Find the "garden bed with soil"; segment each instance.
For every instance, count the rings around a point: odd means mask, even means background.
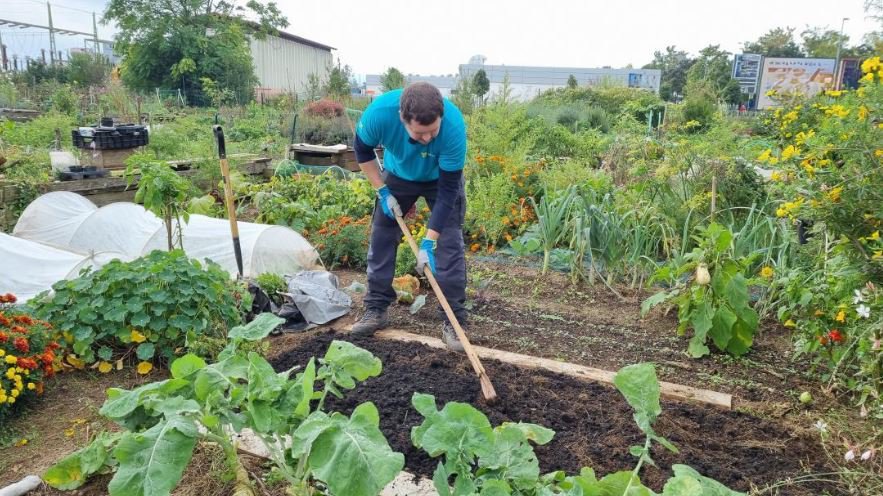
[[[494,405],[484,404],[478,382],[466,357],[418,344],[376,339],[353,339],[348,334],[332,331],[287,336],[276,342],[272,362],[277,371],[305,364],[310,357],[323,355],[332,339],[346,339],[374,353],[383,363],[383,374],[361,384],[341,400],[333,399],[326,407],[349,414],[357,404],[372,400],[380,411],[381,428],[393,449],[405,453],[407,471],[430,478],[438,462],[411,445],[410,429],[423,421],[410,404],[413,392],[433,393],[439,405],[452,401],[472,403],[486,414],[493,425],[508,421],[522,421],[540,424],[557,431],[553,442],[536,448],[542,471],[565,470],[569,473],[578,473],[581,467],[592,466],[599,475],[633,468],[635,460],[629,453],[629,446],[643,442],[643,435],[634,424],[631,408],[614,388],[542,371],[526,370],[496,361],[485,361],[485,366],[501,400]],[[794,431],[784,423],[711,407],[663,401],[663,412],[656,425],[656,431],[681,449],[678,455],[654,447],[653,456],[660,468],[646,467],[641,476],[647,485],[659,491],[669,475],[669,467],[676,463],[686,464],[734,489],[747,490],[809,473],[828,472],[823,451],[817,439],[809,433]],[[788,495],[819,494],[833,489],[818,482],[788,488]]]

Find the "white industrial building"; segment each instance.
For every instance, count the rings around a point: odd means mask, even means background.
[[[543,67],[494,65],[487,65],[480,63],[471,63],[458,66],[460,77],[472,78],[479,70],[484,69],[490,83],[489,95],[498,94],[507,75],[512,99],[527,101],[547,90],[566,87],[571,75],[575,77],[579,86],[594,86],[605,84],[644,89],[658,93],[661,79],[661,71],[657,69],[635,69]]]
[[[428,82],[438,88],[444,97],[450,98],[452,91],[456,86],[458,80],[457,76],[452,74],[435,76],[436,75],[426,76],[409,74],[405,76],[406,83],[421,82]],[[372,74],[367,74],[363,94],[367,96],[376,96],[382,94],[383,90],[381,80],[382,75]]]
[[[258,100],[283,93],[304,94],[311,74],[319,75],[320,81],[325,82],[334,62],[332,54],[333,47],[281,31],[274,35],[268,35],[261,40],[253,36],[250,40],[250,48],[256,75],[260,83],[254,92]]]

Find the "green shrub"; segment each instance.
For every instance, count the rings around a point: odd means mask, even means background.
[[[130,262],[113,261],[99,270],[86,272],[76,279],[60,281],[53,286],[54,294],[44,293],[31,302],[37,316],[52,323],[59,332],[68,333],[73,339],[72,350],[84,363],[103,362],[134,352],[140,361],[170,360],[199,335],[225,336],[227,328],[242,322],[237,302],[242,299],[228,273],[213,263],[204,264],[188,258],[182,250],[169,252],[155,251],[146,256]]]
[[[367,267],[367,257],[370,235],[371,217],[367,216],[356,220],[347,216],[327,220],[318,231],[311,233],[310,240],[319,252],[321,258],[326,267],[330,270],[340,267],[359,269]]]

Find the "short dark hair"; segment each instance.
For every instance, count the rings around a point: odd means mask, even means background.
[[[413,119],[422,125],[429,125],[435,122],[438,118],[443,116],[444,110],[444,105],[442,96],[438,88],[427,82],[417,82],[407,86],[403,91],[400,102],[400,107],[401,115],[405,122],[410,123]]]

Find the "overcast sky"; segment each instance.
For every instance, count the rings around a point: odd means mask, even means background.
[[[284,0],[277,2],[291,24],[284,30],[337,48],[335,55],[358,74],[379,73],[393,65],[403,72],[428,75],[453,73],[474,54],[486,55],[488,64],[584,67],[642,65],[651,61],[653,52],[671,44],[695,54],[702,47],[717,43],[730,52],[739,51],[744,41],[753,40],[775,26],[792,26],[800,32],[807,26],[825,26],[839,30],[842,17],[848,17],[845,30],[853,44],[877,25],[864,14],[862,0],[745,0],[726,2],[707,0],[617,0],[613,1],[513,0],[498,2],[475,0],[451,0],[432,2],[408,0],[355,1],[351,0]],[[61,0],[53,3],[53,21],[57,27],[92,32],[91,11],[102,13],[106,0]],[[37,0],[1,0],[0,18],[46,25],[46,4]],[[0,34],[10,53],[39,53],[39,47],[49,47],[46,33],[0,27]],[[58,49],[82,45],[82,39],[58,36]],[[111,37],[114,28],[99,26],[100,37]]]

